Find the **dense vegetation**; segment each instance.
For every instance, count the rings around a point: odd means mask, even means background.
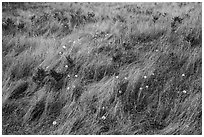
[[[202,134],[202,27],[202,10],[201,3],[2,3],[2,127],[2,134],[55,134],[93,134],[97,135],[106,134],[116,135],[121,134],[127,135],[140,134]]]

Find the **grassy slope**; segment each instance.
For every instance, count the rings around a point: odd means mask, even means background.
[[[202,70],[201,47],[202,43],[201,12],[201,3],[95,3],[22,3],[18,4],[12,3],[3,3],[2,24],[3,29],[2,50],[3,65],[2,89],[2,130],[3,134],[202,134],[202,93],[201,74]],[[47,71],[54,70],[63,76],[58,80],[49,73],[46,77],[42,76],[37,79],[43,78],[40,82],[36,82],[32,79],[37,72],[37,68],[41,68]],[[68,62],[68,56],[74,63]]]

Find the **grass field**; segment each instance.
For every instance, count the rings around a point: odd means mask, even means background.
[[[31,134],[36,135],[62,135],[66,134],[89,135],[152,135],[156,134],[163,135],[202,135],[202,3],[115,3],[76,3],[13,3],[3,2],[2,7],[2,134],[7,135]]]

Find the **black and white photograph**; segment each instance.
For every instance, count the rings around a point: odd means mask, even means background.
[[[165,2],[109,1],[78,1],[22,2],[6,2],[2,2],[2,26],[1,30],[2,38],[2,65],[1,69],[2,87],[2,121],[2,135],[202,135],[202,2]]]

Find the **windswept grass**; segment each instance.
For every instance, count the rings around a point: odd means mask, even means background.
[[[202,12],[201,3],[3,3],[2,32],[2,99],[2,134],[50,134],[59,135],[63,134],[104,135],[150,135],[154,134],[175,135],[179,134],[198,135],[202,134],[202,45]]]

